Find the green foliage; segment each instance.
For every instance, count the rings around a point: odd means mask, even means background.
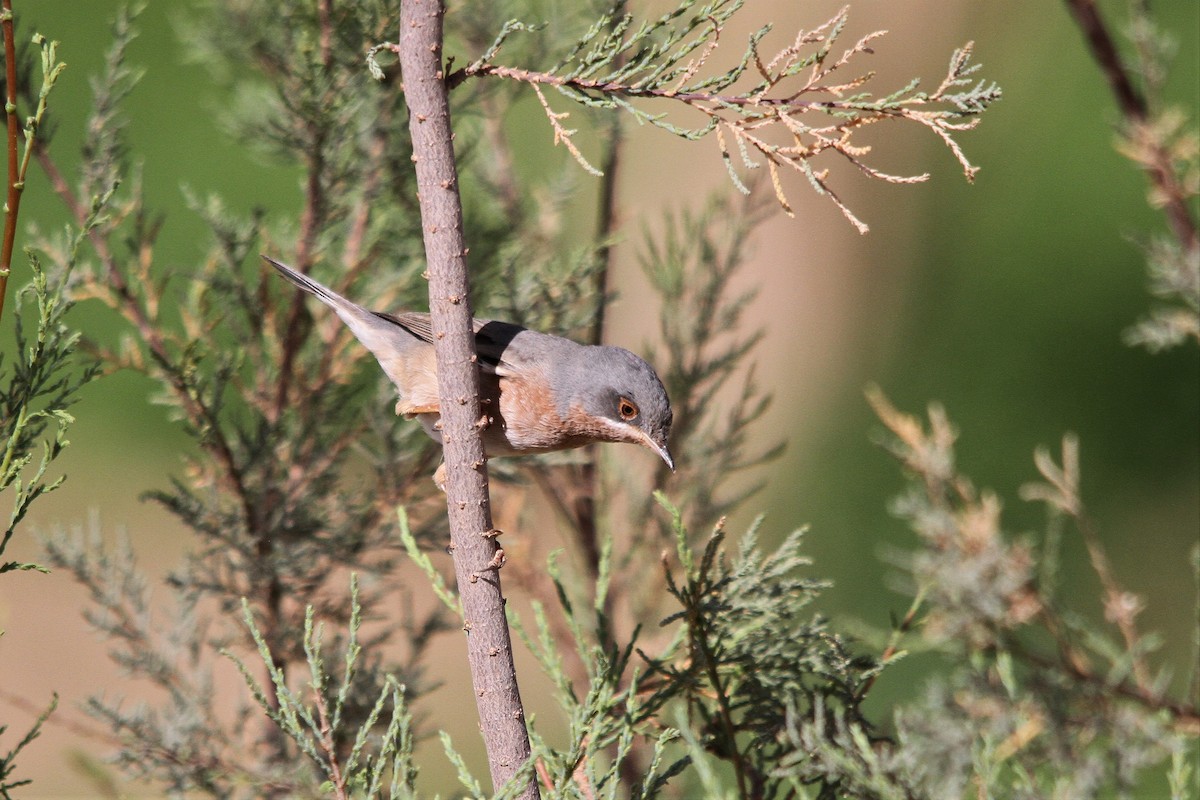
[[[531,720],[532,759],[496,797],[518,796],[534,770],[547,797],[564,798],[677,796],[691,785],[689,775],[710,776],[732,770],[736,797],[787,797],[787,791],[812,784],[820,794],[840,790],[846,777],[833,759],[815,760],[802,737],[835,724],[852,727],[856,736],[874,738],[860,708],[865,685],[880,669],[873,659],[852,654],[846,644],[810,606],[825,584],[799,574],[810,564],[800,553],[801,532],[792,535],[771,553],[760,548],[754,526],[730,552],[723,526],[718,526],[698,551],[692,544],[680,512],[659,495],[671,518],[678,563],[664,559],[665,582],[677,608],[661,621],[666,643],[652,655],[638,646],[639,631],[623,644],[614,639],[601,588],[587,605],[575,605],[554,557],[548,564],[560,610],[570,628],[574,652],[584,663],[587,677],[580,683],[569,675],[562,647],[544,607],[534,603],[534,633],[513,621],[551,681],[567,724],[567,743],[551,746]],[[366,773],[370,765],[357,761],[365,735],[362,728],[340,754],[331,736],[341,729],[348,742],[352,734],[337,725],[340,704],[361,653],[354,635],[360,620],[353,617],[344,649],[343,680],[335,690],[321,653],[321,628],[313,626],[310,607],[304,645],[309,664],[308,704],[291,689],[246,607],[244,613],[276,691],[270,698],[239,661],[261,707],[331,780],[328,790],[338,797],[356,769]],[[391,739],[395,725],[381,738],[370,785],[377,792],[385,754],[392,752],[408,775],[416,775],[410,760],[412,738]],[[470,797],[488,796],[445,733],[442,746]],[[389,697],[385,692],[376,703],[377,714]],[[396,699],[392,714],[404,714]]]
[[[257,631],[275,650],[281,676],[306,667],[304,606],[312,605],[326,618],[348,625],[356,602],[372,617],[384,602],[405,602],[391,576],[401,552],[392,542],[396,505],[430,496],[433,448],[391,413],[392,402],[327,319],[315,321],[297,294],[259,268],[258,252],[290,239],[297,265],[309,270],[317,259],[345,267],[344,289],[386,254],[400,260],[402,278],[414,276],[417,222],[410,210],[413,179],[393,154],[408,149],[402,129],[392,120],[398,93],[368,80],[353,48],[320,46],[311,14],[247,8],[224,15],[222,26],[190,25],[192,45],[220,79],[234,80],[247,98],[231,125],[276,156],[303,162],[309,179],[298,223],[268,226],[260,213],[233,213],[220,198],[187,196],[192,209],[211,232],[208,255],[184,271],[163,266],[155,249],[163,220],[147,207],[136,172],[128,166],[122,102],[136,87],[140,72],[126,62],[135,31],[131,14],[118,14],[103,71],[93,83],[94,99],[77,180],[56,186],[69,212],[77,215],[98,187],[112,188],[127,175],[88,235],[92,257],[79,275],[79,295],[104,302],[124,326],[117,340],[90,343],[108,366],[143,373],[192,442],[184,451],[188,470],[148,495],[179,518],[195,536],[194,545],[168,580],[169,594],[151,604],[146,583],[128,550],[105,546],[99,534],[60,535],[47,545],[50,563],[68,570],[90,591],[97,611],[88,616],[112,643],[112,655],[134,678],[166,690],[161,708],[127,708],[112,697],[94,697],[87,709],[123,742],[118,764],[132,775],[156,781],[177,793],[197,791],[219,796],[317,793],[323,776],[291,766],[306,753],[211,680],[212,656],[219,649],[254,651],[258,644],[235,617],[244,597],[259,615]],[[361,642],[372,654],[355,675],[354,690],[340,705],[340,724],[368,724],[380,693],[394,694],[388,674],[399,675],[414,694],[425,684],[419,663],[424,647],[443,624],[441,612],[409,612],[402,621]],[[364,5],[344,8],[327,22],[348,38],[374,38],[388,9]],[[391,637],[403,638],[409,650],[384,668],[377,649]],[[348,569],[368,577],[353,603],[339,579]],[[380,305],[395,300],[395,283],[375,285]],[[261,77],[252,80],[239,65],[253,51]],[[433,533],[428,511],[413,528],[422,540]],[[406,303],[414,302],[420,282],[410,281]],[[163,627],[161,614],[188,624]],[[241,708],[233,720],[222,709]]]
[[[15,761],[18,755],[32,742],[39,736],[43,725],[57,707],[59,697],[55,695],[50,704],[38,717],[35,722],[18,743],[0,758],[0,798],[10,800],[14,797],[12,790],[27,786],[33,781],[27,780],[11,780],[12,773],[15,769]],[[0,724],[0,736],[7,732],[8,726]]]
[[[671,509],[675,523],[677,550],[685,580],[677,581],[668,573],[666,586],[681,608],[663,623],[681,622],[686,632],[682,646],[685,657],[672,663],[655,658],[652,673],[662,675],[685,705],[690,739],[707,754],[732,766],[737,797],[784,797],[796,784],[815,785],[819,794],[841,791],[839,770],[814,759],[798,738],[785,735],[798,724],[823,731],[836,721],[852,727],[862,738],[872,735],[860,707],[865,688],[879,668],[872,658],[855,655],[824,619],[807,608],[827,584],[798,574],[811,563],[799,554],[803,531],[792,533],[773,553],[763,554],[756,537],[757,524],[743,535],[731,560],[722,551],[725,530],[719,524],[698,557],[690,547],[677,510]]]
[[[543,780],[552,797],[614,796],[619,784],[634,797],[680,796],[703,785],[706,796],[783,797],[799,784],[814,784],[819,792],[834,791],[842,776],[827,764],[816,764],[789,734],[800,719],[818,728],[848,718],[863,736],[870,730],[860,711],[863,688],[879,670],[873,659],[856,655],[810,606],[826,584],[799,574],[810,564],[800,553],[802,533],[796,532],[770,553],[762,551],[756,534],[757,523],[730,549],[723,525],[718,525],[699,549],[691,543],[681,512],[659,494],[659,501],[670,513],[677,563],[664,556],[665,583],[676,608],[660,622],[667,639],[653,654],[637,645],[638,632],[625,644],[614,642],[601,595],[589,606],[574,606],[552,562],[552,571],[576,649],[587,665],[587,692],[577,696],[544,611],[537,609],[537,641],[526,641],[558,689],[558,699],[570,719],[571,744],[551,751],[535,736],[535,754],[544,766]]]
[[[0,463],[0,494],[11,508],[0,543],[0,573],[32,570],[49,572],[42,564],[2,559],[16,531],[35,501],[63,485],[66,475],[53,476],[50,469],[68,445],[67,428],[75,421],[68,409],[76,402],[80,389],[94,378],[98,365],[78,357],[79,333],[67,324],[66,316],[73,304],[70,297],[72,271],[76,264],[80,243],[97,222],[108,196],[94,197],[78,232],[65,233],[62,244],[66,253],[48,273],[33,248],[26,251],[32,282],[20,290],[10,318],[14,320],[15,352],[7,364],[0,356],[0,434],[4,443]],[[6,72],[5,89],[22,98],[28,107],[22,131],[24,148],[18,159],[16,134],[8,137],[9,189],[4,210],[3,272],[0,276],[0,310],[4,305],[20,200],[32,154],[47,135],[38,133],[46,123],[48,97],[65,66],[57,58],[57,44],[35,33],[32,40],[40,55],[40,83],[34,80],[30,58],[17,58],[11,13],[5,21],[5,50],[11,62],[20,62],[20,73]],[[43,725],[57,707],[57,694],[25,734],[0,760],[0,797],[11,798],[11,791],[29,784],[30,780],[13,780],[17,757],[40,733]],[[17,107],[9,106],[10,124],[16,124]],[[36,314],[35,330],[30,331],[29,314]],[[0,736],[8,730],[8,725],[0,725]]]
[[[1169,106],[1163,99],[1163,91],[1176,45],[1171,33],[1160,28],[1147,6],[1131,5],[1127,34],[1133,46],[1131,54],[1108,70],[1110,81],[1114,73],[1124,76],[1133,75],[1140,79],[1141,108],[1122,107],[1123,121],[1118,148],[1123,155],[1148,174],[1150,186],[1147,199],[1151,207],[1163,210],[1169,234],[1155,234],[1145,244],[1150,294],[1160,302],[1148,318],[1127,332],[1126,341],[1157,352],[1190,341],[1200,343],[1200,228],[1197,224],[1196,199],[1200,191],[1200,137],[1196,132],[1195,108]]]
[[[310,703],[290,688],[286,674],[276,662],[247,602],[243,601],[243,615],[275,691],[270,698],[247,667],[237,656],[232,656],[262,709],[327,778],[320,790],[339,798],[355,796],[382,797],[386,781],[389,799],[415,797],[414,786],[418,770],[412,759],[413,718],[404,701],[405,688],[389,675],[377,699],[351,739],[342,721],[351,695],[356,689],[356,672],[363,654],[359,636],[363,610],[359,602],[357,577],[351,576],[350,590],[351,611],[344,646],[340,679],[331,674],[323,652],[324,625],[315,623],[313,606],[306,608],[303,647],[308,666]],[[377,728],[389,704],[392,711],[376,745],[373,741]]]
[[[68,443],[64,435],[73,419],[67,410],[75,401],[79,389],[95,375],[95,366],[81,366],[74,355],[80,335],[68,327],[64,319],[72,304],[67,291],[81,241],[95,225],[108,197],[95,197],[78,234],[69,237],[67,257],[48,276],[34,250],[27,253],[32,276],[31,284],[21,290],[15,315],[16,354],[9,366],[0,357],[0,431],[5,443],[0,463],[0,494],[12,489],[12,510],[0,544],[1,558],[16,528],[37,498],[61,485],[65,477],[49,480],[46,472]],[[33,80],[31,59],[21,58],[22,71],[18,74],[14,94],[24,95],[32,107],[23,127],[24,146],[17,173],[8,177],[18,187],[8,195],[10,204],[23,187],[30,159],[39,142],[38,132],[46,120],[48,98],[65,66],[57,59],[57,44],[36,33],[32,40],[40,52],[40,85]],[[7,231],[15,229],[17,208],[6,207],[5,263],[11,254],[12,241]],[[30,337],[24,310],[29,297],[37,313],[36,331]],[[0,571],[40,569],[36,564],[0,561]],[[10,163],[18,163],[17,139],[9,137]],[[0,282],[0,310],[9,275],[6,269]],[[16,58],[14,41],[5,41],[5,47]],[[33,469],[28,471],[38,449],[42,451]]]
[[[85,709],[122,744],[113,761],[134,776],[155,777],[176,796],[191,789],[219,795],[227,786],[248,781],[249,772],[224,756],[237,743],[219,716],[211,662],[199,643],[208,641],[212,624],[210,616],[197,607],[196,597],[165,607],[140,569],[127,539],[114,546],[106,543],[97,524],[86,531],[80,529],[71,537],[61,535],[46,542],[47,558],[56,568],[72,573],[87,591],[90,603],[83,615],[108,640],[111,658],[128,674],[161,692],[163,699],[155,706],[128,704],[106,692],[87,699]],[[238,732],[248,725],[246,708],[239,708],[233,730]],[[220,711],[237,706],[223,704]]]
[[[1022,497],[1047,504],[1051,515],[1039,549],[1027,536],[1015,540],[1002,529],[1001,505],[995,494],[979,491],[955,468],[954,431],[940,407],[930,407],[928,426],[896,410],[877,392],[871,402],[891,434],[886,445],[902,463],[911,482],[894,507],[918,535],[917,548],[901,560],[918,600],[906,628],[920,633],[916,644],[942,652],[950,666],[926,688],[924,695],[896,710],[896,747],[880,759],[839,733],[812,741],[841,758],[858,753],[863,783],[898,773],[924,797],[959,797],[975,789],[995,797],[1052,796],[1066,798],[1101,798],[1114,789],[1129,796],[1146,784],[1147,772],[1157,771],[1178,785],[1183,778],[1177,754],[1195,750],[1200,713],[1192,703],[1175,701],[1166,693],[1171,673],[1164,667],[1155,673],[1148,660],[1161,642],[1136,628],[1140,600],[1120,588],[1087,515],[1081,496],[1078,442],[1066,437],[1060,464],[1044,449],[1034,457],[1044,482],[1026,485]],[[1087,619],[1076,598],[1060,595],[1056,573],[1064,520],[1072,523],[1085,544],[1102,589],[1109,630]]]
[[[1162,302],[1148,317],[1127,332],[1125,340],[1131,344],[1144,346],[1155,353],[1194,340],[1200,340],[1200,259],[1181,248],[1177,240],[1159,236],[1145,246],[1150,294]],[[1199,150],[1194,149],[1190,155],[1193,172],[1200,172]]]
[[[771,399],[761,391],[747,362],[764,332],[747,325],[742,314],[758,292],[752,289],[731,297],[728,286],[745,260],[749,238],[766,214],[760,197],[742,202],[715,196],[700,210],[667,215],[663,231],[656,237],[646,234],[640,260],[644,272],[662,299],[660,330],[662,345],[651,348],[650,355],[663,365],[660,372],[674,406],[673,436],[687,455],[680,468],[676,500],[686,511],[689,527],[708,526],[759,490],[763,484],[754,482],[732,495],[725,488],[732,477],[773,461],[783,450],[782,443],[771,442],[763,449],[751,449],[748,434],[770,405]],[[741,381],[735,401],[715,408],[710,399]]]
[[[15,317],[16,353],[10,366],[0,362],[0,431],[4,437],[5,447],[0,465],[0,491],[12,493],[12,509],[0,546],[1,557],[19,524],[39,497],[59,487],[66,476],[51,478],[47,471],[67,445],[66,432],[73,418],[67,410],[76,400],[79,389],[95,376],[95,364],[81,365],[75,355],[80,334],[66,325],[64,317],[71,305],[64,288],[70,271],[64,271],[52,279],[46,275],[37,256],[31,252],[28,258],[34,281],[20,292]],[[30,335],[23,310],[28,298],[37,312],[37,330]],[[0,573],[15,570],[44,569],[35,564],[6,561],[0,564]]]
[[[633,665],[637,631],[628,643],[613,641],[610,621],[604,611],[603,590],[599,588],[591,603],[576,606],[569,597],[557,559],[553,557],[547,566],[556,590],[559,607],[571,632],[570,646],[584,666],[585,680],[574,682],[563,658],[563,641],[555,632],[542,605],[534,604],[536,640],[515,618],[513,624],[554,685],[556,699],[568,723],[568,743],[551,747],[531,724],[531,745],[546,796],[568,798],[615,797],[623,787],[633,797],[655,797],[686,765],[686,760],[669,751],[679,732],[657,724],[653,713],[661,698],[647,691],[648,670]],[[648,761],[642,761],[647,752],[653,753]]]
[[[364,50],[393,36],[398,1],[270,5],[208,0],[201,19],[183,25],[190,50],[236,98],[222,113],[235,143],[299,170],[300,194],[290,222],[236,211],[219,197],[188,197],[209,232],[208,253],[184,268],[165,265],[155,251],[162,220],[146,203],[128,157],[121,106],[140,76],[126,61],[135,19],[122,13],[94,97],[79,175],[56,188],[91,247],[77,293],[104,301],[124,327],[118,340],[92,342],[107,365],[146,375],[189,438],[186,470],[152,496],[193,532],[191,550],[156,596],[127,545],[110,546],[98,530],[50,540],[48,562],[72,573],[90,594],[88,616],[130,678],[156,688],[159,701],[133,709],[110,697],[93,697],[86,708],[121,743],[114,763],[128,775],[173,794],[221,797],[415,796],[414,742],[435,731],[466,795],[488,797],[464,745],[410,711],[431,688],[429,645],[459,611],[440,566],[442,501],[428,480],[438,454],[420,433],[391,414],[394,394],[338,321],[260,269],[258,251],[277,253],[372,308],[423,307],[421,232],[397,70]],[[769,462],[779,446],[751,447],[748,432],[768,406],[747,364],[761,335],[744,316],[750,296],[729,291],[764,205],[756,198],[716,199],[647,227],[640,262],[663,306],[660,347],[650,352],[674,400],[679,474],[631,469],[619,456],[577,452],[493,465],[522,510],[504,582],[531,599],[533,623],[519,629],[552,685],[561,718],[529,721],[534,756],[496,796],[517,796],[533,774],[548,797],[937,798],[969,795],[1095,797],[1111,790],[1132,793],[1152,766],[1183,796],[1195,785],[1186,748],[1194,744],[1195,705],[1168,697],[1165,673],[1151,667],[1154,639],[1137,632],[1132,607],[1089,546],[1117,632],[1099,630],[1055,591],[1055,542],[1066,519],[1093,542],[1079,498],[1077,459],[1069,442],[1060,463],[1038,456],[1044,482],[1025,495],[1050,504],[1056,515],[1041,543],[1003,533],[998,496],[977,490],[954,468],[953,432],[944,413],[931,412],[930,429],[878,402],[913,484],[893,507],[915,530],[918,546],[900,563],[916,600],[877,658],[812,609],[826,582],[810,577],[800,532],[771,548],[754,527],[732,542],[721,520],[757,488],[730,489],[730,478]],[[713,134],[739,188],[755,186],[732,168],[734,149],[748,170],[766,161],[777,199],[785,206],[778,166],[794,167],[864,229],[809,161],[832,151],[874,177],[898,181],[865,165],[849,134],[877,121],[904,119],[930,128],[974,174],[954,140],[1000,93],[975,77],[969,47],[957,52],[937,89],[866,93],[867,74],[844,77],[878,35],[869,34],[837,56],[845,12],[765,57],[769,27],[756,31],[733,68],[711,71],[719,34],[743,4],[687,0],[645,24],[619,4],[595,18],[579,7],[541,27],[501,23],[498,7],[448,17],[450,42],[482,57],[450,76],[479,312],[589,340],[603,337],[616,201],[604,200],[593,231],[573,217],[571,176],[527,178],[514,167],[517,144],[500,120],[518,87],[533,86],[561,142],[573,135],[544,97],[547,85],[586,108],[621,112],[689,139]],[[949,664],[936,681],[873,718],[863,704],[902,647],[938,650]],[[60,452],[59,413],[85,375],[42,369],[20,454],[48,436],[47,458]],[[558,530],[534,514],[541,506],[557,513],[571,558],[543,559],[523,527]],[[55,323],[22,344],[21,353],[68,354],[76,338]],[[402,587],[413,573],[424,574],[442,605],[417,614]],[[45,463],[13,457],[18,490],[48,492]],[[236,660],[250,694],[232,692],[213,675],[220,651]],[[65,313],[53,280],[31,290],[45,318]],[[557,62],[543,73],[493,63],[502,51],[517,63]],[[80,239],[45,251],[73,265]],[[692,124],[656,110],[668,104],[701,120]]]

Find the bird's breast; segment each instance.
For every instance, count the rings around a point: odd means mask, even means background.
[[[499,377],[490,372],[480,372],[481,411],[489,420],[482,433],[485,449],[489,456],[517,455],[575,448],[602,438],[601,434],[585,424],[586,418],[574,413],[564,416],[559,413],[555,396],[541,371],[527,370],[522,374]],[[435,405],[423,407],[412,415],[420,421],[428,435],[440,443],[442,439],[439,413],[423,413],[424,408],[437,409]]]
[[[490,427],[485,431],[485,441],[494,445],[496,449],[488,448],[490,453],[500,455],[500,447],[512,454],[539,452],[574,448],[587,443],[588,439],[579,435],[558,412],[555,396],[542,372],[527,370],[523,375],[501,377],[498,382],[498,415],[488,407],[484,409],[492,418]]]

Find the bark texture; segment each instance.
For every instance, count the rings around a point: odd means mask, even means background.
[[[486,463],[478,424],[481,419],[465,242],[448,98],[442,59],[444,9],[441,0],[404,0],[401,9],[399,55],[414,153],[429,280],[430,307],[438,371],[449,524],[475,698],[495,791],[507,782],[531,754],[516,676],[499,570],[502,554],[493,536]],[[531,779],[522,797],[538,798],[537,782]]]

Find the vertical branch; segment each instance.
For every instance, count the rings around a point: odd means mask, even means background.
[[[325,149],[327,143],[325,126],[310,119],[306,126],[308,136],[307,171],[304,206],[301,213],[300,228],[295,257],[296,268],[307,274],[312,265],[317,236],[325,213],[326,201],[322,175],[326,168]],[[301,328],[304,316],[304,305],[297,290],[285,328],[285,338],[282,352],[279,384],[277,388],[274,419],[278,419],[287,407],[293,376],[293,364],[302,340]],[[322,0],[318,7],[320,51],[325,76],[332,71],[332,22],[329,0]]]
[[[479,375],[476,360],[460,196],[442,54],[444,9],[440,0],[404,0],[401,6],[399,57],[415,162],[423,233],[428,268],[431,322],[435,342],[446,477],[446,495],[455,566],[475,697],[495,790],[499,790],[530,757],[530,748],[516,676],[499,570],[504,554],[493,539],[486,463],[480,433]],[[540,795],[533,778],[521,796],[533,799]]]
[[[0,27],[3,33],[4,45],[6,88],[5,107],[7,122],[7,190],[2,244],[0,244],[0,317],[2,317],[15,240],[19,205],[22,194],[22,183],[19,176],[18,151],[18,141],[21,128],[16,107],[17,93],[16,54],[12,0],[3,0],[0,4]]]
[[[612,116],[603,154],[601,187],[597,216],[597,234],[599,245],[600,268],[596,276],[595,293],[595,308],[589,338],[589,344],[597,345],[603,342],[607,308],[610,298],[610,280],[615,257],[614,238],[618,226],[617,197],[623,140],[621,120],[617,114]],[[600,489],[597,448],[592,444],[580,469],[579,486],[572,508],[576,527],[593,579],[599,576],[600,547],[596,508],[596,502]],[[624,16],[626,3],[621,1],[612,8],[612,20],[619,20]],[[618,68],[626,62],[625,55],[621,52],[613,63]]]
[[[615,253],[613,241],[618,224],[616,203],[622,141],[620,119],[614,118],[611,124],[603,156],[601,190],[597,219],[597,236],[600,243],[598,253],[601,262],[595,285],[595,309],[589,337],[589,344],[600,344],[603,340],[606,308],[610,298],[610,279]],[[599,576],[600,549],[596,505],[599,489],[598,453],[595,445],[591,445],[579,470],[577,489],[571,509],[575,528],[593,579]]]
[[[601,190],[597,218],[597,235],[600,243],[599,254],[602,263],[596,279],[596,305],[590,337],[590,344],[600,344],[603,338],[607,306],[609,299],[609,281],[614,258],[613,240],[618,226],[617,197],[623,140],[621,121],[619,115],[613,115],[609,127],[609,132],[603,152]],[[622,0],[611,9],[613,24],[624,17],[626,3]],[[619,69],[626,63],[626,55],[622,52],[615,57],[613,66]]]
[[[1173,155],[1161,139],[1144,132],[1152,120],[1151,102],[1136,87],[1094,0],[1063,0],[1085,37],[1093,56],[1104,73],[1122,116],[1130,127],[1129,136],[1147,148],[1149,157],[1142,163],[1161,199],[1168,222],[1174,235],[1186,254],[1191,257],[1200,250],[1200,230],[1187,201],[1187,191],[1180,183],[1174,167]]]
[[[1117,47],[1101,17],[1094,0],[1066,0],[1066,4],[1088,42],[1090,50],[1104,73],[1123,116],[1132,120],[1143,121],[1149,116],[1148,103],[1135,86],[1122,61]]]
[[[262,634],[274,661],[274,666],[283,676],[287,675],[289,665],[279,638],[284,627],[284,582],[272,561],[275,551],[273,536],[264,518],[265,508],[256,504],[247,520],[250,534],[255,538],[255,553],[258,563],[252,571],[260,577],[257,595],[263,609]],[[326,167],[324,153],[326,141],[324,126],[310,120],[306,126],[309,133],[304,206],[300,217],[300,229],[295,258],[298,268],[305,272],[311,268],[318,231],[324,216],[325,202],[322,174]],[[304,338],[305,309],[298,290],[294,295],[285,326],[274,406],[267,409],[267,418],[277,423],[288,407],[291,388],[296,376],[295,362]],[[328,0],[321,0],[318,5],[320,56],[325,75],[329,74],[333,65],[331,8]],[[264,723],[262,739],[268,753],[267,759],[281,764],[286,762],[287,754],[284,732],[269,717]],[[269,708],[278,711],[280,702],[273,681],[263,681]]]
[[[1115,576],[1099,536],[1092,526],[1089,517],[1081,510],[1075,516],[1076,525],[1084,540],[1092,566],[1100,581],[1105,594],[1105,616],[1116,625],[1124,640],[1131,662],[1132,671],[1137,688],[1145,693],[1151,693],[1153,684],[1150,670],[1139,646],[1142,637],[1138,633],[1136,617],[1142,605],[1136,596],[1122,589]]]
[[[618,226],[617,195],[623,138],[620,118],[613,116],[603,155],[602,168],[601,191],[597,216],[597,233],[600,243],[598,253],[601,263],[596,279],[596,306],[589,338],[591,344],[600,344],[603,338],[609,294],[610,276],[615,256],[613,241]]]

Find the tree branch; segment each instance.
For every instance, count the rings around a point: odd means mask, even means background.
[[[516,676],[499,572],[504,553],[489,534],[492,530],[487,467],[480,434],[479,374],[476,361],[465,244],[447,90],[442,62],[444,8],[439,0],[404,0],[401,6],[399,54],[413,146],[429,280],[430,309],[438,373],[449,524],[475,697],[495,790],[501,789],[529,759],[530,748]],[[536,781],[530,780],[521,797],[539,798]]]
[[[1159,137],[1147,134],[1146,129],[1154,117],[1149,100],[1137,89],[1094,0],[1063,0],[1083,33],[1093,56],[1101,68],[1115,97],[1118,108],[1129,128],[1127,136],[1147,148],[1147,158],[1139,160],[1160,197],[1173,234],[1188,255],[1200,252],[1200,230],[1188,204],[1186,189],[1179,183],[1172,154]]]
[[[852,143],[853,134],[862,127],[889,120],[906,120],[926,127],[944,142],[971,181],[977,172],[953,136],[978,124],[978,115],[1001,96],[999,87],[974,78],[978,65],[971,63],[972,42],[953,52],[945,79],[932,93],[917,91],[917,81],[898,91],[876,98],[861,90],[874,73],[842,77],[847,65],[858,55],[872,53],[871,43],[885,32],[868,33],[836,60],[829,58],[833,43],[845,27],[846,8],[813,31],[800,31],[795,41],[764,62],[759,46],[766,29],[753,36],[739,64],[728,72],[703,78],[697,75],[719,46],[721,30],[742,4],[724,2],[722,10],[673,29],[666,16],[631,33],[628,16],[619,16],[624,22],[607,31],[597,26],[577,42],[569,57],[547,73],[491,63],[508,35],[525,27],[515,24],[506,27],[481,58],[448,77],[451,85],[473,77],[497,77],[530,85],[541,103],[556,138],[588,173],[599,174],[571,140],[575,132],[563,124],[569,112],[557,112],[548,104],[542,87],[553,87],[579,104],[629,112],[638,120],[692,141],[714,134],[732,183],[745,194],[749,191],[735,167],[734,152],[747,170],[762,166],[753,153],[765,158],[777,200],[785,213],[794,216],[782,183],[781,166],[801,172],[813,189],[833,203],[862,234],[869,231],[826,182],[826,170],[816,171],[809,162],[831,150],[871,177],[896,184],[927,181],[929,174],[903,176],[884,173],[863,161],[871,149]],[[664,113],[652,113],[634,100],[677,102],[703,115],[703,125],[678,125]],[[759,76],[759,84],[741,91],[733,88],[744,74]],[[780,144],[762,132],[786,129],[788,142]],[[666,54],[657,63],[645,57],[650,50]],[[809,123],[810,115],[816,115],[823,122]]]
[[[0,248],[0,317],[3,313],[8,278],[11,268],[20,200],[22,195],[22,183],[19,176],[18,143],[21,127],[17,112],[17,91],[16,52],[12,0],[3,0],[0,10],[0,27],[3,31],[6,87],[5,107],[7,122],[7,189],[3,238]]]

